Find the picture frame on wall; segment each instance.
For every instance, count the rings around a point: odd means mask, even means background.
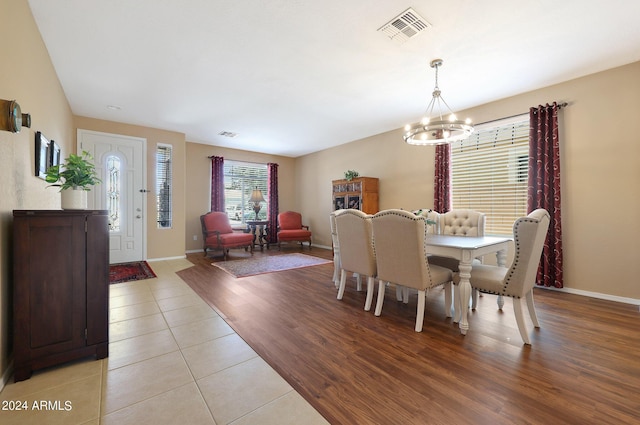
[[[60,147],[55,141],[51,140],[50,142],[49,149],[50,155],[49,162],[49,166],[53,166],[60,165],[61,155],[61,149]]]
[[[40,178],[44,180],[46,177],[46,170],[50,167],[51,156],[49,150],[50,142],[42,133],[38,131],[35,136],[35,176]]]

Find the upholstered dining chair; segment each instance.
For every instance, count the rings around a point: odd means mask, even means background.
[[[230,224],[228,216],[225,212],[210,212],[200,216],[203,237],[204,253],[206,257],[209,250],[223,250],[224,260],[227,259],[230,248],[245,248],[245,252],[249,248],[253,256],[253,251],[254,235],[250,233],[234,232]]]
[[[375,315],[380,316],[382,311],[385,289],[387,282],[418,290],[418,298],[415,331],[420,333],[423,327],[426,291],[430,288],[441,285],[446,285],[445,290],[451,292],[452,273],[450,269],[438,266],[429,266],[425,243],[427,232],[425,218],[403,210],[392,209],[379,212],[372,217],[373,233],[379,283]]]
[[[337,289],[339,287],[340,275],[341,270],[340,263],[340,250],[339,243],[337,235],[337,230],[335,218],[336,214],[344,209],[338,209],[330,213],[330,228],[332,240],[332,246],[334,267],[334,271],[332,279]]]
[[[330,227],[332,239],[332,246],[334,267],[334,271],[332,280],[336,288],[339,288],[340,280],[341,267],[340,262],[340,251],[339,242],[337,236],[337,231],[335,221],[335,217],[338,212],[343,211],[343,209],[339,209],[330,213]],[[357,278],[357,290],[360,291],[362,290],[362,280],[360,275],[355,272],[353,276]]]
[[[292,211],[288,211],[278,214],[278,221],[277,240],[279,249],[281,249],[281,242],[299,242],[302,247],[304,242],[309,242],[309,249],[311,249],[311,239],[312,233],[309,229],[309,226],[302,224],[302,217],[300,213]]]
[[[334,271],[332,280],[337,288],[339,286],[340,272],[340,259],[339,255],[340,251],[339,246],[339,242],[337,236],[337,230],[336,226],[335,217],[338,212],[343,210],[339,209],[331,212],[329,216],[330,222],[330,227],[332,242],[332,247],[334,267]]]
[[[438,225],[437,228],[437,233],[445,235],[464,236],[484,236],[485,232],[486,214],[475,210],[467,209],[456,209],[443,213],[437,214]],[[430,255],[429,260],[430,264],[445,267],[455,272],[459,271],[459,263],[456,259],[442,256]],[[503,301],[501,297],[497,299],[499,308],[502,308]],[[475,259],[473,263],[482,263],[481,259]],[[476,296],[473,300],[477,300]],[[474,303],[473,308],[476,308]]]
[[[440,234],[440,224],[439,213],[428,208],[422,208],[424,209],[413,210],[412,213],[419,216],[425,217],[426,221],[426,230],[428,234]],[[396,285],[396,297],[398,301],[402,301],[406,304],[409,300],[409,289],[398,285]],[[447,300],[445,301],[447,305],[451,305],[450,293],[447,291]]]
[[[371,307],[374,288],[374,280],[377,274],[376,256],[374,249],[371,221],[371,216],[359,210],[353,209],[343,209],[335,215],[336,226],[338,242],[340,247],[340,259],[341,275],[337,299],[342,300],[345,290],[347,273],[352,272],[367,277],[367,290],[364,310],[369,311]]]
[[[456,209],[447,212],[438,214],[438,233],[443,235],[466,236],[485,236],[485,228],[486,214],[477,211],[468,209]],[[437,265],[451,269],[454,273],[458,271],[458,260],[449,257],[435,256],[433,255],[429,257],[430,264]]]
[[[486,293],[513,298],[514,313],[520,334],[525,344],[531,344],[523,313],[525,303],[531,319],[535,328],[540,328],[534,305],[533,292],[537,271],[549,225],[550,217],[548,212],[543,209],[536,209],[528,215],[517,219],[513,226],[513,234],[515,246],[514,260],[509,268],[482,264],[473,264],[471,272],[470,282],[473,289]],[[458,283],[460,279],[458,272],[454,276],[454,283]]]

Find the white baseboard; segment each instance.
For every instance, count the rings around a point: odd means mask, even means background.
[[[153,262],[169,260],[184,259],[186,258],[186,254],[182,256],[169,257],[159,258],[147,259],[148,262]]]
[[[321,248],[329,250],[332,250],[333,248],[329,246],[319,245],[314,245],[316,244],[312,245],[312,248]]]
[[[13,373],[13,360],[11,360],[7,368],[3,374],[0,381],[0,391],[1,393],[5,386],[9,381]]]
[[[640,299],[636,299],[632,298],[622,297],[594,292],[570,288],[560,288],[550,287],[536,286],[536,288],[568,293],[590,297],[600,299],[612,301],[639,306],[639,312],[640,310]]]

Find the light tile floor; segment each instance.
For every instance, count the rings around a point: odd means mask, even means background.
[[[245,425],[327,424],[326,420],[244,342],[222,318],[193,292],[174,272],[192,266],[187,260],[169,260],[149,263],[159,278],[110,285],[110,356],[103,360],[87,359],[34,372],[31,379],[17,383],[8,382],[0,394],[0,425],[21,424],[103,424],[107,425],[174,424],[186,425],[213,424]]]

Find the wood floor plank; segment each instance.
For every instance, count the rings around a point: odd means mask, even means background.
[[[506,298],[503,312],[497,310],[495,296],[485,295],[479,299],[478,308],[469,315],[470,330],[466,336],[461,335],[456,324],[444,314],[444,293],[438,288],[428,293],[423,333],[414,332],[417,295],[413,295],[408,305],[395,301],[395,289],[387,288],[381,317],[364,311],[365,292],[356,292],[354,280],[349,279],[343,300],[338,301],[332,280],[333,264],[328,264],[237,279],[211,265],[212,259],[191,253],[188,258],[195,265],[178,273],[203,299],[215,308],[234,330],[332,424],[570,424],[637,423],[640,412],[640,314],[635,306],[542,289],[535,289],[536,306],[542,329],[531,330],[532,347],[523,345],[516,324],[511,302]],[[332,253],[319,247],[303,253],[331,259]],[[283,254],[272,248],[253,256]],[[230,258],[246,258],[242,252],[232,253]]]

